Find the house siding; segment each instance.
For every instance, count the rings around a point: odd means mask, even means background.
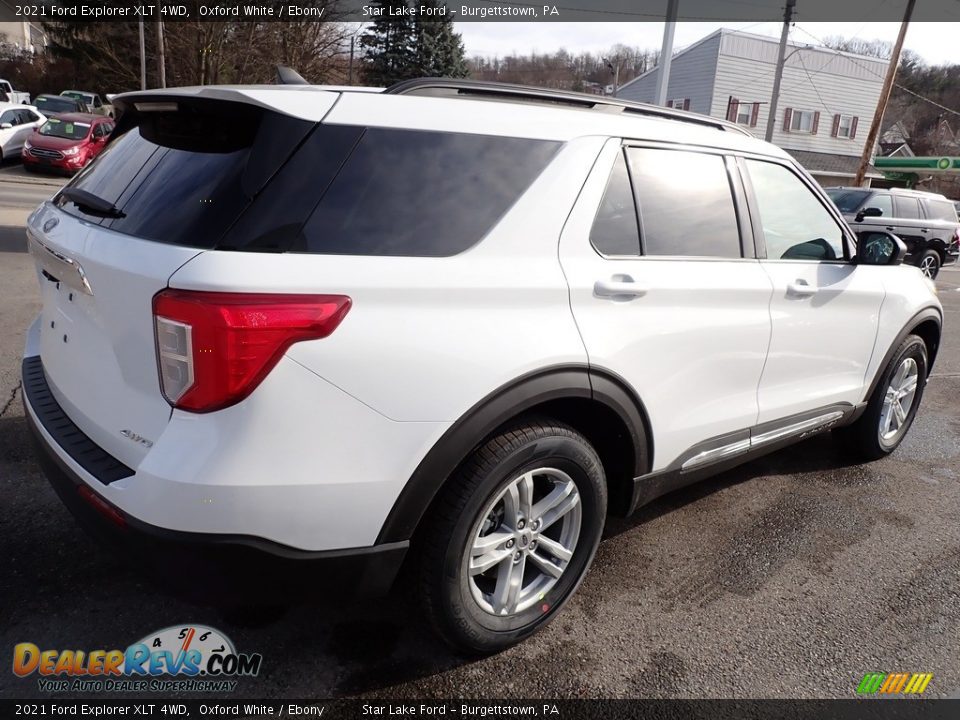
[[[672,60],[667,99],[685,98],[690,100],[689,111],[710,115],[715,101],[713,94],[714,79],[722,34],[717,33],[684,52],[677,54]],[[620,99],[649,103],[655,103],[656,84],[659,71],[658,69],[643,75],[621,88],[616,96]]]
[[[853,58],[816,48],[800,48],[786,60],[772,141],[781,148],[853,156],[861,155],[872,117],[878,101],[886,68],[885,61],[859,57]],[[714,96],[710,114],[724,118],[731,95],[743,103],[760,103],[757,124],[753,131],[759,138],[764,136],[769,115],[769,103],[773,88],[778,45],[777,41],[724,33],[716,68]],[[784,132],[784,116],[788,109],[820,112],[818,133]],[[832,137],[833,120],[836,113],[858,117],[856,136],[852,139]],[[788,54],[794,50],[794,46],[788,48]]]

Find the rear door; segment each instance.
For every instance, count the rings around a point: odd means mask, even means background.
[[[894,200],[896,215],[893,232],[899,236],[906,244],[908,253],[907,258],[908,262],[915,262],[926,247],[929,230],[923,218],[919,200],[915,197],[896,194]]]
[[[646,408],[654,434],[653,470],[664,469],[685,456],[696,444],[755,425],[758,413],[757,390],[769,342],[771,282],[755,258],[740,184],[732,161],[707,149],[627,145],[611,139],[605,147],[562,233],[559,256],[570,287],[572,309],[593,367],[615,373],[632,387]]]
[[[853,265],[849,260],[852,246],[846,229],[831,203],[814,190],[813,181],[803,177],[790,163],[747,158],[742,165],[752,198],[751,211],[758,237],[767,255],[760,263],[772,282],[773,292],[769,307],[772,326],[769,351],[758,390],[759,420],[761,424],[840,404],[853,405],[861,401],[866,371],[875,343],[881,306],[884,296],[882,277],[885,268]]]
[[[177,98],[153,112],[127,110],[122,130],[99,158],[31,216],[28,229],[30,248],[37,265],[43,299],[40,344],[43,367],[54,394],[69,417],[99,446],[134,469],[169,421],[170,408],[160,392],[151,301],[177,269],[216,243],[315,123],[237,103]],[[130,442],[123,433],[143,437],[147,442]]]

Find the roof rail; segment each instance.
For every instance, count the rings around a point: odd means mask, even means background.
[[[750,136],[749,132],[731,122],[694,113],[653,105],[582,93],[498,82],[444,78],[419,78],[399,82],[387,88],[384,94],[411,95],[424,95],[442,97],[465,97],[480,99],[525,102],[568,106],[605,112],[637,114],[671,119],[713,127],[721,130],[738,132]]]

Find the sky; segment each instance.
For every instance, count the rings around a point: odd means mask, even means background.
[[[664,24],[655,22],[624,23],[585,22],[575,23],[546,22],[536,23],[484,22],[456,22],[456,29],[462,35],[468,56],[500,56],[512,54],[548,53],[563,48],[573,53],[588,51],[600,54],[616,43],[658,50],[661,46]],[[960,63],[957,46],[960,35],[960,22],[913,22],[908,29],[904,47],[919,54],[928,64]],[[857,37],[867,40],[878,39],[896,41],[900,22],[796,22],[791,31],[790,40],[804,44],[819,44],[818,39],[827,36]],[[674,53],[722,27],[747,31],[779,38],[782,23],[771,22],[761,23],[732,22],[728,23],[678,22],[674,42]]]

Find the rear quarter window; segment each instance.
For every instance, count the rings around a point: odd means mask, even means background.
[[[361,255],[440,257],[458,254],[478,243],[546,167],[561,143],[549,141],[443,132],[367,128],[305,225],[295,250],[311,253]]]
[[[925,200],[923,203],[926,210],[926,214],[929,219],[933,219],[947,221],[953,223],[958,223],[957,212],[953,203],[943,200]]]

